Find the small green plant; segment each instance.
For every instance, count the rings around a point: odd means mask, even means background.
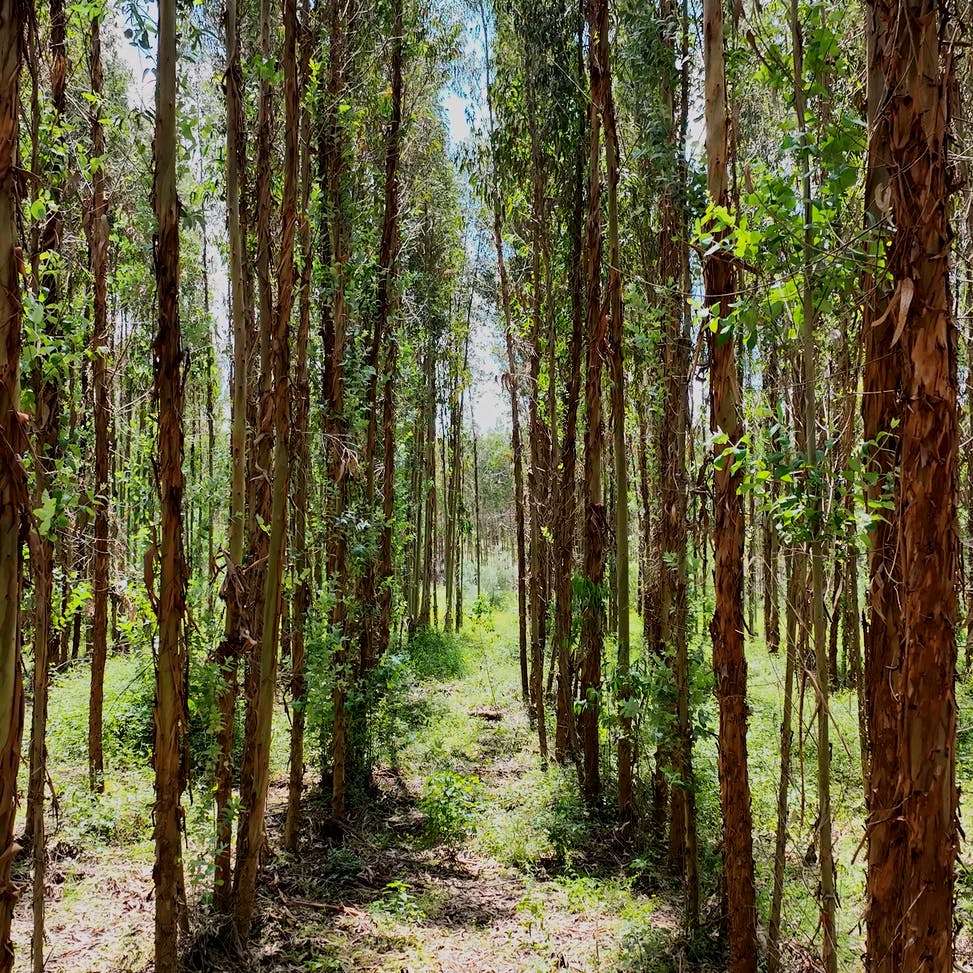
[[[425,918],[424,912],[415,893],[407,882],[400,880],[394,880],[386,885],[382,895],[374,904],[377,909],[406,922],[418,922]]]
[[[351,850],[345,847],[338,847],[329,853],[326,860],[325,867],[328,876],[339,880],[347,880],[355,877],[362,870],[363,864],[360,858]]]
[[[478,777],[468,777],[451,772],[442,772],[428,779],[419,805],[427,820],[427,829],[430,837],[451,845],[458,843],[475,832],[482,792],[482,785]]]

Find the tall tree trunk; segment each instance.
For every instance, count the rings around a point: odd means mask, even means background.
[[[314,37],[309,28],[302,44],[299,87],[301,139],[299,153],[301,191],[299,313],[292,409],[293,424],[289,451],[293,461],[290,471],[294,498],[293,528],[292,532],[294,575],[290,694],[291,712],[288,800],[282,846],[296,852],[299,842],[304,772],[304,740],[307,696],[305,622],[311,603],[311,560],[307,545],[307,516],[309,503],[311,468],[310,445],[310,388],[308,354],[310,334],[311,294],[313,260],[311,226],[307,217],[311,188],[310,148],[312,128],[310,110],[303,100]],[[308,17],[308,0],[305,0],[303,14]]]
[[[556,488],[557,503],[554,578],[555,609],[554,642],[557,659],[557,688],[555,760],[562,763],[577,750],[573,684],[574,680],[572,587],[575,559],[575,536],[577,525],[577,429],[581,384],[581,369],[585,321],[585,285],[582,254],[582,240],[584,213],[582,159],[577,157],[570,226],[572,262],[570,281],[572,314],[572,329],[568,353],[564,429],[560,452],[559,477]],[[579,60],[583,58],[579,44]]]
[[[430,330],[424,360],[425,384],[425,398],[423,409],[425,427],[424,434],[425,455],[423,468],[424,494],[424,528],[422,562],[422,595],[419,614],[419,627],[427,627],[431,624],[435,582],[434,563],[435,559],[436,475],[435,449],[436,441],[436,361],[434,336]]]
[[[247,809],[245,839],[238,846],[236,897],[234,909],[235,928],[242,941],[249,937],[260,854],[264,843],[264,821],[269,781],[270,749],[275,696],[283,575],[287,529],[287,503],[289,488],[290,369],[289,364],[290,321],[292,312],[295,274],[294,255],[297,215],[299,98],[297,87],[297,23],[296,0],[282,0],[284,31],[283,65],[285,114],[285,146],[281,220],[281,248],[276,274],[279,290],[271,347],[273,394],[266,398],[259,435],[271,437],[274,445],[272,501],[269,546],[263,594],[258,694],[256,701],[256,725],[254,771],[251,791],[240,796]]]
[[[889,29],[885,54],[887,112],[882,115],[890,149],[890,216],[895,229],[886,255],[893,291],[890,307],[897,326],[891,344],[902,343],[902,418],[900,429],[901,454],[896,502],[897,554],[903,566],[901,595],[903,635],[896,806],[903,820],[904,848],[901,887],[901,970],[950,970],[953,964],[953,916],[958,796],[955,779],[956,707],[955,693],[958,556],[957,494],[958,490],[957,339],[949,292],[949,224],[950,172],[948,145],[952,67],[946,7],[932,0],[884,3]]]
[[[242,574],[245,545],[247,486],[248,319],[247,297],[245,285],[245,238],[241,213],[246,167],[243,85],[237,0],[226,0],[227,67],[226,72],[226,179],[232,345],[230,458],[231,478],[226,571],[222,594],[226,604],[224,635],[215,655],[223,682],[218,697],[220,720],[219,747],[215,775],[216,848],[214,878],[214,909],[221,914],[229,914],[231,903],[231,872],[233,757],[235,735],[238,665],[246,644],[247,625],[246,580]]]
[[[687,542],[688,488],[686,463],[689,411],[690,338],[685,294],[689,285],[686,204],[688,171],[685,159],[685,138],[688,109],[688,70],[686,66],[688,15],[685,1],[678,15],[683,46],[678,123],[672,82],[664,82],[663,94],[676,174],[662,201],[663,222],[660,245],[663,284],[668,290],[664,328],[663,372],[664,392],[662,423],[666,430],[666,454],[660,457],[661,500],[662,572],[660,591],[661,639],[672,654],[676,693],[676,738],[672,762],[676,784],[672,787],[669,865],[683,872],[685,891],[685,924],[688,935],[694,934],[698,920],[698,855],[692,757],[693,735],[690,708],[690,674],[687,623]],[[664,13],[675,27],[677,15],[674,3],[667,4]],[[676,72],[675,44],[673,40],[667,71]]]
[[[884,515],[873,520],[870,537],[867,621],[864,632],[864,668],[870,773],[866,791],[868,852],[867,857],[866,955],[869,973],[898,973],[901,969],[902,876],[905,835],[897,797],[902,621],[899,594],[902,576],[894,519]],[[864,494],[868,510],[884,502],[892,491],[892,480],[899,461],[898,397],[901,380],[901,345],[891,342],[895,331],[894,317],[888,314],[889,288],[883,265],[889,233],[885,201],[891,177],[886,56],[889,29],[888,12],[883,0],[871,0],[866,8],[868,149],[865,182],[865,202],[868,260],[862,283],[864,300],[862,331],[865,357],[862,400],[863,434],[868,452],[867,467],[870,477]]]
[[[820,921],[822,929],[822,962],[825,973],[837,973],[837,944],[835,930],[836,895],[832,840],[832,822],[830,789],[829,686],[831,678],[825,628],[824,540],[821,535],[822,497],[812,490],[809,515],[811,579],[811,607],[815,660],[815,681],[817,721],[818,851],[820,866]],[[803,206],[803,274],[801,331],[802,347],[805,453],[808,469],[813,470],[817,463],[817,432],[815,323],[816,317],[813,270],[815,261],[811,160],[804,93],[803,37],[797,0],[791,0],[790,14],[794,81],[794,98],[797,126],[802,145],[803,165],[800,177]]]
[[[273,420],[273,345],[275,326],[273,287],[272,195],[274,119],[274,95],[268,71],[261,71],[257,109],[256,166],[256,245],[255,266],[257,282],[258,315],[259,381],[247,382],[256,390],[249,404],[252,415],[252,446],[248,457],[251,491],[247,499],[249,515],[249,550],[246,576],[248,600],[248,633],[244,684],[245,704],[244,738],[239,787],[241,800],[237,823],[236,863],[233,881],[234,923],[239,933],[247,896],[239,893],[240,882],[258,850],[247,846],[252,833],[250,797],[257,792],[260,754],[260,691],[265,676],[262,671],[264,604],[259,595],[265,591],[273,517],[272,483],[274,455]],[[259,55],[267,65],[272,61],[272,0],[261,0],[259,7]]]
[[[17,806],[17,782],[24,718],[21,653],[22,548],[28,516],[28,491],[23,459],[26,444],[20,402],[20,363],[22,312],[21,285],[22,262],[18,234],[20,201],[17,170],[18,160],[20,95],[19,86],[26,22],[29,12],[21,0],[0,0],[0,849],[0,973],[11,973],[14,957],[10,929],[17,892],[10,879],[12,861],[18,849],[12,837]]]
[[[585,389],[586,406],[584,496],[585,508],[584,561],[585,604],[582,610],[580,656],[580,688],[582,703],[579,726],[583,757],[582,794],[588,802],[594,801],[600,790],[599,741],[601,670],[605,622],[605,597],[604,586],[608,527],[604,498],[602,391],[602,369],[605,358],[608,317],[601,295],[602,232],[600,150],[601,129],[610,83],[608,70],[609,16],[607,0],[591,0],[588,5],[590,102],[589,113],[589,188],[586,232],[587,308],[587,367]]]
[[[184,743],[187,728],[185,675],[187,656],[184,628],[187,578],[183,546],[183,456],[184,355],[179,314],[180,251],[179,226],[180,207],[176,185],[178,149],[176,118],[177,65],[177,0],[160,0],[156,89],[155,178],[153,193],[158,228],[155,239],[155,263],[159,329],[155,342],[155,387],[158,406],[158,470],[161,512],[161,571],[157,608],[159,631],[156,665],[155,732],[154,756],[156,797],[155,810],[155,969],[160,973],[177,973],[179,936],[185,910],[181,832],[182,817],[181,796],[185,786]]]
[[[599,36],[600,51],[606,76],[603,114],[607,184],[609,265],[608,304],[611,331],[609,343],[610,359],[615,499],[615,587],[616,609],[617,675],[619,687],[620,727],[617,753],[618,769],[618,808],[621,821],[628,821],[634,816],[633,780],[634,745],[632,716],[629,707],[631,695],[630,666],[628,476],[628,457],[625,428],[625,396],[624,328],[618,218],[619,147],[611,73],[611,38]],[[607,17],[604,26],[607,35]]]
[[[544,635],[546,608],[544,585],[546,542],[543,537],[547,506],[545,492],[549,430],[542,419],[540,379],[543,335],[542,322],[543,287],[541,268],[541,227],[545,219],[544,190],[546,179],[537,130],[535,81],[528,65],[537,55],[528,48],[524,53],[532,178],[531,223],[531,303],[529,343],[528,422],[529,463],[527,471],[527,491],[529,526],[529,588],[528,592],[530,661],[530,709],[536,723],[542,768],[547,764],[546,711],[543,691]]]
[[[88,741],[89,763],[89,783],[92,790],[100,793],[104,787],[104,767],[102,722],[105,668],[108,642],[109,577],[111,564],[109,514],[111,494],[110,464],[111,440],[111,392],[108,364],[111,340],[109,332],[107,292],[108,220],[104,161],[100,161],[92,173],[92,197],[88,220],[89,260],[93,291],[91,348],[93,367],[95,478],[93,494],[95,511],[92,568],[93,611]],[[104,160],[105,141],[101,104],[104,88],[103,67],[101,49],[101,12],[92,17],[90,28],[90,76],[92,93],[96,99],[91,112],[91,135],[92,157]]]
[[[393,0],[392,8],[391,97],[391,113],[386,147],[383,221],[380,254],[377,311],[382,321],[380,329],[384,336],[385,352],[385,378],[382,403],[383,441],[382,519],[377,566],[377,591],[378,617],[375,649],[379,656],[389,647],[394,573],[393,553],[393,528],[395,501],[395,380],[397,372],[397,343],[395,333],[397,262],[400,243],[400,169],[403,115],[403,56],[405,25],[402,0]]]
[[[327,409],[325,426],[329,444],[329,475],[333,488],[332,509],[329,515],[328,577],[335,593],[330,622],[337,638],[333,659],[335,677],[332,698],[334,717],[331,752],[332,760],[332,814],[339,820],[345,818],[349,783],[354,773],[355,755],[347,700],[353,687],[354,667],[347,655],[351,644],[349,628],[350,570],[347,539],[343,521],[348,502],[349,480],[347,449],[348,422],[345,398],[346,385],[344,360],[348,341],[349,308],[347,290],[351,242],[346,200],[346,136],[342,102],[348,87],[348,69],[356,15],[355,0],[332,0],[330,7],[329,67],[326,128],[328,148],[326,171],[326,196],[331,212],[331,249],[333,284],[330,314],[330,333],[325,344],[326,386]]]
[[[53,521],[46,530],[32,530],[29,539],[30,561],[34,587],[34,660],[30,763],[28,790],[28,828],[33,856],[32,899],[32,953],[34,973],[43,973],[45,962],[44,938],[46,861],[47,855],[44,814],[47,767],[46,733],[48,714],[50,660],[58,655],[59,639],[53,623],[55,528]],[[33,506],[38,510],[53,495],[58,462],[61,416],[59,388],[60,375],[46,371],[38,360],[31,376],[35,405],[34,434],[37,463],[35,473]],[[54,145],[46,164],[52,204],[41,231],[37,257],[47,256],[39,281],[43,298],[45,335],[53,341],[62,329],[58,271],[64,225],[62,193],[65,174],[61,146]],[[51,95],[54,132],[61,132],[66,104],[67,61],[66,40],[66,12],[63,0],[50,0]]]
[[[746,662],[744,657],[742,608],[744,521],[739,487],[742,476],[724,450],[736,449],[743,438],[739,377],[734,340],[709,331],[711,419],[712,429],[725,438],[718,447],[718,467],[715,473],[715,516],[713,540],[715,555],[715,613],[711,623],[713,661],[720,714],[719,737],[719,778],[724,827],[723,852],[729,923],[730,966],[732,973],[753,973],[757,968],[756,919],[751,807],[747,762]],[[722,0],[704,0],[705,121],[708,194],[712,206],[729,206],[727,167],[729,148],[724,51]],[[704,258],[703,270],[706,305],[724,328],[735,293],[735,273],[731,254],[722,248]]]

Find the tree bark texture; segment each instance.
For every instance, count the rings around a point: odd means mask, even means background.
[[[0,850],[0,973],[11,973],[14,957],[10,934],[12,914],[18,892],[11,880],[11,864],[17,850],[13,837],[17,800],[17,780],[24,720],[24,700],[22,680],[20,607],[22,590],[22,549],[27,521],[28,493],[23,457],[26,446],[25,419],[20,410],[20,366],[22,311],[21,285],[22,259],[18,233],[20,198],[17,174],[20,97],[19,86],[27,8],[20,0],[0,0]]]
[[[187,654],[184,631],[187,579],[183,546],[184,442],[183,420],[184,384],[184,355],[179,314],[180,253],[179,225],[180,209],[176,184],[178,147],[176,121],[177,59],[177,0],[160,0],[157,62],[154,199],[157,228],[154,244],[158,311],[158,330],[155,342],[155,388],[159,411],[158,470],[161,509],[160,581],[157,604],[159,630],[156,666],[155,732],[154,756],[156,797],[155,810],[155,969],[160,973],[177,973],[180,925],[185,908],[182,863],[182,819],[181,796],[185,786],[184,740],[187,729],[185,673]]]
[[[720,715],[718,743],[720,790],[724,826],[723,853],[729,924],[730,970],[734,973],[753,973],[757,965],[755,897],[751,805],[747,761],[746,661],[744,654],[742,605],[744,526],[742,499],[738,493],[743,472],[733,470],[732,450],[737,448],[742,438],[740,382],[733,334],[709,331],[711,425],[726,440],[717,446],[718,468],[715,472],[714,553],[716,610],[710,626],[713,642],[713,661]],[[729,205],[728,180],[729,147],[724,52],[722,0],[704,0],[705,119],[708,194],[711,204],[725,207]],[[730,253],[721,249],[707,256],[703,264],[705,303],[723,331],[735,292],[735,271]]]

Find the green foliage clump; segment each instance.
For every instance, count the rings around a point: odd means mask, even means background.
[[[107,666],[105,676],[103,730],[106,761],[109,767],[116,768],[146,763],[151,753],[153,730],[154,680],[151,662],[145,658],[134,655],[112,657]],[[54,679],[51,691],[51,712],[56,714],[56,719],[51,719],[48,726],[48,749],[62,760],[87,766],[88,711],[90,694],[90,676],[86,667],[74,667]]]
[[[483,789],[479,778],[443,771],[427,779],[419,806],[426,817],[427,827],[430,838],[439,840],[449,845],[457,844],[475,831]]]
[[[466,671],[461,644],[455,635],[432,627],[419,629],[414,632],[408,641],[407,649],[411,667],[419,680],[440,680],[445,681],[462,677]]]

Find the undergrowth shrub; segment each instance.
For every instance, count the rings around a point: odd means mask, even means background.
[[[445,680],[458,679],[465,674],[465,665],[461,643],[455,634],[430,627],[419,629],[413,632],[407,643],[407,650],[411,668],[419,680]]]
[[[469,777],[451,772],[441,772],[427,779],[419,805],[420,809],[426,816],[427,828],[430,838],[441,841],[448,845],[457,844],[475,832],[483,791],[480,779],[474,776]]]

